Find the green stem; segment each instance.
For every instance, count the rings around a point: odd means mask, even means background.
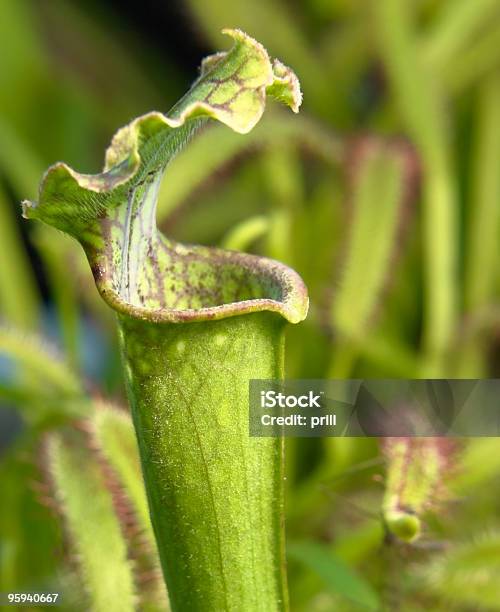
[[[224,610],[266,611],[287,609],[283,522],[283,440],[278,438],[251,438],[248,434],[248,380],[253,378],[276,379],[283,375],[283,320],[273,313],[261,312],[209,322],[158,325],[120,316],[120,326],[129,397],[135,423],[153,523],[172,608],[176,610]]]

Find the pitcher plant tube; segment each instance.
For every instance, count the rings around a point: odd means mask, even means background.
[[[231,50],[210,56],[202,62],[199,79],[169,113],[152,112],[137,118],[116,133],[107,151],[103,173],[92,175],[79,174],[62,162],[51,166],[42,179],[37,202],[23,202],[24,217],[40,220],[76,238],[85,250],[98,289],[105,302],[116,311],[127,390],[138,442],[151,517],[172,610],[269,612],[288,609],[284,552],[283,497],[283,440],[278,438],[250,438],[248,431],[248,381],[255,378],[273,379],[283,377],[285,322],[297,323],[305,318],[308,306],[307,291],[300,277],[285,265],[266,258],[215,248],[180,244],[162,235],[156,226],[156,209],[159,186],[169,161],[209,119],[216,119],[243,135],[252,129],[262,116],[268,94],[298,111],[302,98],[296,74],[278,60],[272,61],[263,46],[238,29],[223,31],[235,40]]]

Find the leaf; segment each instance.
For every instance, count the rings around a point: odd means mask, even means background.
[[[116,409],[106,405],[98,404],[92,418],[92,428],[97,448],[104,458],[114,471],[130,500],[142,529],[147,535],[151,542],[154,550],[154,541],[140,464],[136,437],[130,417],[125,411]]]
[[[421,157],[423,170],[422,174],[424,217],[423,238],[426,305],[424,312],[423,332],[426,355],[426,376],[442,377],[443,358],[451,340],[456,320],[458,302],[456,277],[457,269],[457,192],[456,178],[452,172],[451,149],[446,111],[436,77],[422,59],[414,23],[411,3],[394,0],[380,0],[374,4],[375,25],[379,49],[406,131],[412,138]]]
[[[364,609],[376,611],[380,609],[381,605],[377,594],[369,584],[361,578],[350,568],[325,546],[311,541],[289,543],[287,547],[289,557],[299,561],[320,576],[333,593],[337,594],[354,603],[361,605]]]
[[[141,539],[145,544],[144,554],[147,558],[147,573],[157,579],[147,581],[147,593],[142,593],[143,598],[147,597],[151,603],[161,605],[161,609],[169,610],[168,601],[163,581],[161,577],[161,568],[158,556],[156,543],[150,518],[145,488],[141,468],[136,436],[131,419],[128,413],[105,404],[97,404],[93,414],[90,426],[97,452],[111,469],[133,510],[135,521],[140,529]]]
[[[223,33],[234,37],[235,45],[231,51],[218,53],[205,59],[202,63],[200,76],[191,89],[169,112],[167,122],[172,127],[181,127],[189,117],[206,116],[214,118],[231,127],[234,131],[244,134],[250,131],[260,119],[264,110],[266,92],[288,105],[297,113],[302,100],[302,96],[297,78],[292,71],[277,60],[272,63],[264,47],[239,30],[224,29]]]
[[[0,588],[2,592],[30,590],[28,585],[41,584],[55,586],[54,577],[60,566],[60,560],[54,552],[61,549],[60,535],[56,518],[46,502],[47,491],[39,487],[42,476],[39,469],[31,459],[40,442],[29,432],[16,440],[15,445],[7,450],[3,449],[0,465],[0,485],[2,492],[2,502],[0,506]]]
[[[481,90],[476,112],[476,140],[473,152],[472,192],[471,196],[466,253],[467,257],[465,298],[468,309],[480,308],[489,304],[495,295],[496,268],[499,252],[497,238],[500,225],[500,178],[498,170],[500,163],[500,77],[496,74],[484,82]]]
[[[303,30],[286,4],[280,0],[253,0],[252,10],[248,10],[248,5],[242,0],[227,1],[223,0],[213,0],[209,4],[201,0],[189,0],[186,4],[201,31],[205,34],[210,43],[216,46],[220,45],[220,29],[226,24],[237,24],[257,38],[267,47],[276,49],[277,53],[286,57],[296,69],[308,92],[308,102],[324,114],[328,113],[330,109],[329,101],[337,94],[326,79],[320,62],[311,43],[306,39]]]
[[[266,89],[270,86],[297,109],[301,101],[297,78],[281,64],[271,62],[264,47],[238,30],[226,30],[236,41],[231,51],[212,56],[203,63],[200,77],[167,116],[153,112],[138,118],[117,132],[106,154],[104,173],[93,175],[79,174],[63,163],[52,166],[43,177],[37,203],[24,202],[25,217],[39,219],[75,237],[84,247],[98,288],[105,301],[116,310],[142,317],[157,309],[156,318],[172,321],[205,317],[210,308],[226,302],[256,300],[252,307],[257,308],[257,299],[277,295],[284,278],[295,290],[287,293],[283,301],[267,299],[267,309],[279,311],[292,322],[303,319],[307,301],[302,283],[293,272],[272,262],[203,247],[185,247],[167,239],[157,231],[155,215],[158,190],[165,166],[201,125],[205,117],[214,117],[242,134],[251,129],[260,118],[265,106]],[[240,307],[228,304],[215,311],[221,316]]]
[[[54,435],[50,440],[47,448],[48,466],[55,490],[55,494],[64,516],[72,547],[77,556],[79,572],[87,591],[91,609],[96,612],[135,611],[136,596],[131,563],[127,557],[127,547],[114,509],[111,495],[105,486],[98,462],[80,445],[63,440],[61,436]]]
[[[166,164],[208,116],[215,117],[242,134],[252,128],[264,110],[266,89],[274,84],[275,95],[299,105],[297,82],[281,64],[271,63],[263,47],[239,31],[229,31],[236,41],[232,51],[212,56],[203,63],[201,75],[192,88],[167,116],[150,112],[117,132],[106,155],[105,172],[92,176],[78,174],[62,163],[51,167],[43,179],[37,204],[25,203],[25,215],[43,221],[77,238],[85,249],[103,300],[117,312],[127,390],[136,430],[154,530],[172,605],[193,610],[255,608],[263,601],[271,610],[286,606],[283,562],[281,439],[257,440],[248,437],[248,379],[282,376],[283,319],[297,323],[306,317],[308,301],[305,285],[295,272],[279,262],[241,253],[175,243],[158,233],[155,216],[158,188]]]
[[[343,264],[342,277],[336,290],[331,312],[333,325],[340,333],[350,338],[362,341],[384,285],[391,274],[391,259],[394,255],[398,232],[409,193],[408,186],[412,179],[412,168],[405,151],[393,144],[373,139],[365,141],[354,147],[351,162],[351,195],[349,203],[349,225]]]
[[[445,438],[417,437],[410,438],[392,437],[383,440],[384,451],[387,458],[386,484],[383,502],[383,516],[386,527],[394,535],[406,542],[412,542],[418,539],[421,533],[421,516],[431,505],[436,510],[438,502],[443,502],[449,494],[445,486],[445,481],[454,459],[456,448],[453,441]]]

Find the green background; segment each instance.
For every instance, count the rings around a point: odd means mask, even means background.
[[[270,101],[264,121],[248,136],[238,136],[220,124],[208,127],[170,166],[161,192],[158,220],[166,235],[187,242],[226,246],[276,258],[297,269],[310,289],[311,309],[306,323],[288,328],[286,375],[296,378],[391,377],[496,377],[499,373],[500,278],[497,265],[500,222],[500,3],[496,0],[226,0],[140,3],[1,0],[0,37],[0,486],[0,590],[63,590],[67,609],[96,609],[74,550],[78,539],[68,526],[76,524],[94,540],[87,557],[124,561],[119,527],[126,519],[113,509],[92,449],[85,446],[85,423],[93,422],[97,398],[125,406],[113,315],[98,297],[79,246],[55,231],[20,219],[20,199],[35,198],[40,177],[47,165],[62,159],[80,172],[99,172],[104,150],[116,128],[148,110],[168,110],[192,82],[202,56],[228,46],[219,32],[222,27],[240,27],[298,72],[305,100],[298,118]],[[464,441],[446,452],[449,460],[420,512],[425,527],[419,541],[409,544],[386,532],[382,514],[391,458],[374,439],[288,440],[287,516],[292,611],[405,610],[500,610],[500,488],[500,455],[496,438]],[[55,468],[49,433],[63,432],[89,469],[74,497],[74,512],[61,501],[66,477]],[[96,489],[107,528],[83,525],[78,498]],[[134,577],[140,609],[162,607],[156,584]],[[149,548],[135,565],[144,576],[157,559]],[[111,450],[109,463],[120,455]]]

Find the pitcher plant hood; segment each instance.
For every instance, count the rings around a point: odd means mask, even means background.
[[[137,118],[116,133],[106,153],[103,172],[93,175],[78,173],[64,163],[57,163],[49,168],[42,179],[37,202],[23,201],[24,217],[38,219],[74,237],[85,249],[100,295],[116,312],[151,322],[182,322],[217,319],[258,311],[274,311],[293,323],[303,320],[307,313],[308,301],[306,288],[297,273],[281,263],[262,257],[214,248],[181,244],[164,236],[156,227],[156,208],[160,183],[169,162],[209,118],[216,119],[243,135],[255,126],[264,112],[266,96],[270,95],[298,111],[302,97],[296,74],[278,60],[272,61],[262,45],[241,31],[228,29],[223,31],[234,39],[231,50],[210,56],[202,62],[199,76],[191,88],[167,114],[151,112]]]

